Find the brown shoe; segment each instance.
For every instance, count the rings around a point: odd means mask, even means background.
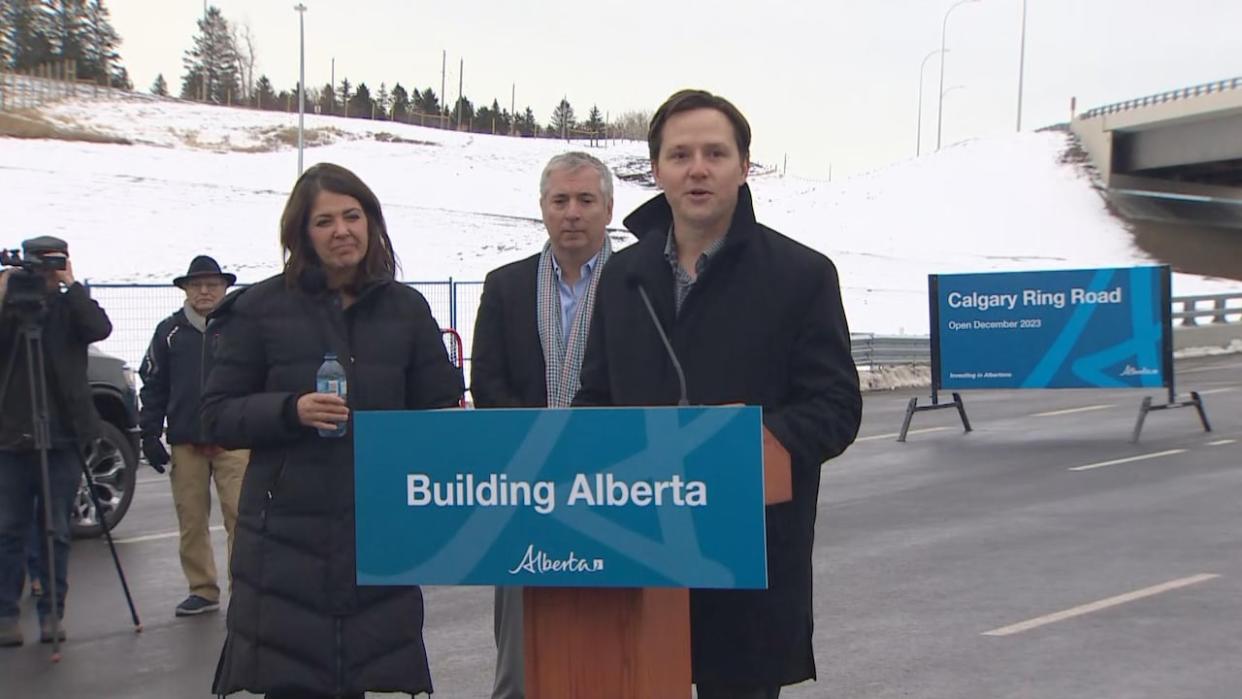
[[[30,594],[32,598],[41,598],[43,595],[43,588],[40,580],[36,578],[32,578],[30,581]]]
[[[0,647],[15,647],[23,645],[24,641],[24,637],[20,627],[18,617],[0,619]]]
[[[40,619],[40,643],[52,643],[53,638],[53,619],[49,616]],[[58,640],[62,642],[66,641],[66,632],[63,620],[61,619],[58,630]]]

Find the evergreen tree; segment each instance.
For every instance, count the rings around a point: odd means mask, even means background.
[[[418,95],[415,101],[415,109],[423,115],[424,119],[437,118],[430,124],[438,126],[439,117],[443,111],[438,97],[432,88],[429,87]]]
[[[332,115],[336,113],[338,105],[335,94],[335,89],[331,83],[327,83],[324,87],[320,89],[318,105],[321,113],[327,115]]]
[[[166,81],[162,73],[158,74],[158,75],[150,89],[151,94],[158,96],[164,97],[168,96],[168,89]]]
[[[2,25],[8,37],[6,48],[10,67],[19,71],[30,70],[53,59],[52,36],[54,30],[52,20],[41,0],[4,0],[0,5],[0,13],[3,17]]]
[[[597,106],[593,105],[589,113],[588,118],[584,126],[592,135],[592,138],[602,137],[604,128],[604,121],[601,113]]]
[[[510,134],[512,125],[512,120],[511,116],[507,110],[502,110],[498,102],[498,100],[494,99],[490,109],[494,117],[494,133],[504,135]]]
[[[472,120],[471,130],[478,133],[493,133],[496,114],[490,107],[485,105],[481,107],[476,111]]]
[[[517,130],[520,135],[526,137],[536,137],[540,135],[540,128],[537,122],[533,110],[528,106],[523,114],[517,118]]]
[[[353,94],[352,91],[352,86],[347,78],[343,78],[340,84],[340,103],[343,107],[344,111],[344,116],[348,117],[350,113],[350,101]]]
[[[266,75],[261,75],[258,80],[255,87],[255,96],[256,104],[259,109],[266,109],[268,110],[280,108],[282,106],[277,104],[277,96],[270,80]]]
[[[183,60],[186,72],[183,82],[182,97],[201,100],[205,95],[206,100],[222,104],[240,100],[239,70],[237,50],[228,23],[218,8],[211,6],[204,17],[197,21],[199,31],[194,38],[194,47],[186,51]],[[198,94],[194,93],[193,88],[198,88]]]
[[[358,118],[371,118],[373,113],[374,103],[369,90],[364,81],[357,85],[354,95],[348,101],[348,114],[351,114]]]
[[[375,98],[374,103],[376,114],[382,119],[387,117],[390,97],[385,82],[381,82],[381,84]]]
[[[449,122],[451,128],[470,130],[473,122],[474,112],[474,108],[468,98],[461,96],[457,100],[451,113]]]
[[[0,71],[11,69],[13,57],[13,33],[11,27],[11,16],[14,11],[15,2],[6,2],[0,5]]]
[[[117,48],[121,43],[121,38],[111,24],[110,13],[102,0],[88,0],[84,6],[83,34],[80,43],[82,47],[82,59],[78,67],[77,78],[98,81],[106,79],[110,86],[131,89],[127,71],[123,66]]]
[[[394,85],[391,96],[391,102],[389,112],[392,119],[396,121],[407,121],[410,104],[410,99],[404,87],[399,82]]]
[[[83,53],[82,43],[85,9],[83,0],[44,0],[44,11],[50,22],[51,33],[49,37],[52,51],[57,61],[70,61],[80,70]]]
[[[569,131],[576,127],[574,111],[568,100],[563,98],[554,110],[549,127],[550,134],[564,138],[569,138]]]

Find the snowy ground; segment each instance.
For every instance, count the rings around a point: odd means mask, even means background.
[[[297,115],[212,107],[139,97],[110,100],[72,100],[43,107],[47,119],[125,138],[134,146],[0,138],[0,185],[10,216],[1,245],[11,247],[34,235],[51,234],[68,239],[78,276],[96,282],[165,283],[184,271],[192,255],[209,252],[243,281],[257,281],[279,270],[278,217],[296,174],[296,149],[288,145]],[[851,328],[859,332],[915,334],[927,333],[926,274],[1129,265],[1155,263],[1136,248],[1123,224],[1108,213],[1085,171],[1061,161],[1067,137],[1060,133],[1025,133],[959,144],[935,154],[839,182],[826,183],[762,174],[751,177],[759,220],[833,257],[839,269]],[[488,270],[537,251],[545,238],[537,202],[538,176],[548,157],[570,148],[590,150],[610,165],[631,171],[644,167],[646,143],[620,143],[589,149],[586,144],[462,134],[397,124],[307,115],[308,142],[320,144],[305,151],[306,165],[329,160],[356,170],[380,197],[406,280],[481,279]],[[614,224],[620,245],[631,240],[620,228],[621,218],[656,191],[628,182],[617,182]],[[1240,284],[1176,274],[1174,295],[1236,290]],[[168,309],[162,302],[135,317],[143,336]],[[462,309],[460,318],[473,318],[472,309]]]

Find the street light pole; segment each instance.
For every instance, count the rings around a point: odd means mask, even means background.
[[[1022,0],[1022,13],[1021,30],[1020,51],[1019,74],[1017,104],[1017,119],[1016,130],[1020,133],[1022,126],[1022,104],[1023,98],[1024,66],[1027,8],[1027,0]]]
[[[956,90],[961,90],[965,89],[965,85],[958,84],[949,87],[941,92],[940,98],[942,99]]]
[[[923,104],[923,96],[925,77],[925,69],[928,60],[937,55],[942,55],[947,49],[932,50],[926,55],[921,64],[920,73],[918,97],[918,105],[916,133],[916,157],[921,156],[921,120]]]
[[[944,83],[945,61],[942,55],[940,66],[940,73],[939,84],[940,98],[938,102],[937,129],[937,141],[936,150],[938,151],[941,146],[942,124],[943,105]],[[959,0],[947,10],[942,21],[942,37],[941,50],[942,54],[946,51],[947,22],[953,10],[964,4],[974,2],[978,2],[980,0]]]
[[[300,177],[303,171],[304,123],[305,90],[304,85],[304,14],[307,8],[304,4],[300,3],[293,8],[299,13],[299,31],[300,53],[298,95],[299,116],[298,127],[298,176]]]

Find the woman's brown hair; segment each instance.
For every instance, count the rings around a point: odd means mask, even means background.
[[[280,240],[285,259],[283,271],[288,287],[295,288],[301,285],[307,272],[321,269],[321,263],[310,241],[308,232],[310,213],[320,192],[327,191],[352,197],[360,203],[366,216],[368,228],[367,252],[350,287],[355,291],[374,281],[395,280],[398,265],[379,202],[370,188],[349,169],[330,163],[320,163],[306,170],[298,179],[287,201],[280,221]]]

